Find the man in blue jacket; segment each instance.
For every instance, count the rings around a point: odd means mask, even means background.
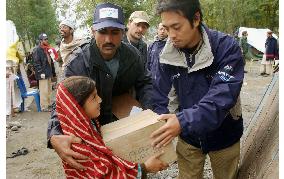
[[[178,156],[179,178],[184,178],[188,179],[197,178],[202,178],[204,162],[207,154],[209,155],[215,179],[231,179],[236,177],[240,155],[240,141],[243,131],[243,122],[239,97],[244,76],[244,65],[241,50],[234,38],[220,32],[209,29],[202,23],[202,14],[200,4],[198,0],[158,0],[157,12],[161,15],[162,23],[167,30],[169,38],[160,56],[160,64],[159,68],[153,69],[156,73],[153,86],[154,90],[152,99],[154,111],[161,114],[160,119],[166,121],[166,124],[155,131],[150,135],[153,139],[152,145],[156,147],[164,146],[168,144],[177,136],[179,136],[176,150]],[[168,96],[172,88],[174,88],[179,102],[177,114],[170,114],[167,107],[169,101]]]
[[[158,58],[161,51],[165,45],[165,44],[167,40],[167,34],[166,30],[162,24],[163,23],[159,23],[158,27],[157,28],[157,34],[154,38],[154,42],[149,45],[147,55],[147,68],[150,72],[151,71],[153,64],[154,66],[157,62],[158,64]]]

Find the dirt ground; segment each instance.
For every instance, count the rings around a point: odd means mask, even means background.
[[[21,155],[14,158],[6,158],[6,178],[10,179],[19,178],[24,179],[39,178],[43,179],[48,178],[64,178],[64,175],[60,159],[54,151],[46,148],[46,141],[47,125],[50,114],[46,112],[35,112],[36,108],[33,102],[30,107],[30,112],[18,113],[16,117],[6,120],[7,124],[12,121],[18,121],[21,125],[18,131],[12,131],[7,128],[6,133],[6,157],[11,156],[12,153],[23,147],[27,148],[30,152],[26,155]],[[241,97],[244,121],[245,128],[247,125],[248,121],[253,115],[265,91],[271,80],[272,76],[266,77],[259,76],[259,71],[260,61],[255,61],[253,62],[247,62],[246,69],[249,72],[245,74],[245,78],[241,93]]]

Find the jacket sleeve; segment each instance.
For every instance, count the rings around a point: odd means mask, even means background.
[[[63,133],[57,114],[56,109],[56,105],[55,101],[52,105],[51,117],[48,122],[47,137],[47,147],[51,149],[52,149],[52,144],[51,146],[50,140],[51,136],[56,135],[62,135]]]
[[[138,76],[135,83],[135,88],[139,101],[141,104],[143,109],[152,109],[151,95],[153,87],[152,86],[152,81],[150,72],[144,67],[144,64],[140,56],[139,57],[139,63],[135,64],[137,65],[137,72]]]
[[[279,60],[279,45],[277,40],[275,38],[275,53],[274,51],[275,55],[275,60]]]
[[[242,58],[241,51],[239,47],[235,41],[223,42],[218,47],[219,51],[217,52],[214,60],[217,60],[217,73],[214,75],[207,93],[198,103],[194,105],[190,108],[182,110],[181,112],[177,113],[177,116],[181,126],[182,130],[182,136],[186,136],[193,132],[201,136],[216,129],[221,125],[225,118],[229,114],[229,110],[235,105],[240,94],[241,89],[244,76],[244,64]]]
[[[154,42],[151,44],[150,44],[147,50],[147,62],[146,66],[147,70],[151,71],[153,61],[152,63],[152,57],[151,59],[152,54],[150,53],[152,53],[152,49]]]
[[[153,111],[159,114],[165,114],[169,113],[168,107],[169,101],[168,95],[172,87],[172,80],[171,78],[169,66],[161,64],[162,65],[154,65],[152,70],[156,73],[153,80],[153,92],[152,96],[153,104]]]
[[[35,69],[37,72],[37,74],[41,74],[43,73],[42,64],[42,58],[41,60],[42,56],[40,54],[38,49],[36,49],[36,51],[35,49],[33,53],[34,65]]]

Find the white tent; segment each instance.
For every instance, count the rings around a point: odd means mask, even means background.
[[[263,53],[265,52],[265,42],[267,38],[267,32],[271,30],[267,29],[258,29],[254,28],[240,27],[238,37],[241,37],[243,31],[247,31],[248,35],[247,37],[248,39],[248,44],[249,44],[255,48]],[[277,40],[278,38],[274,33],[273,35]]]
[[[6,20],[6,49],[8,49],[9,48],[11,44],[15,43],[19,38],[17,34],[15,25],[14,24],[11,20]]]

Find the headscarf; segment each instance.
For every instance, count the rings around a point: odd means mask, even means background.
[[[84,171],[76,170],[71,167],[65,162],[63,160],[63,166],[65,171],[66,177],[83,178],[103,178],[108,179],[117,178],[121,179],[124,178],[126,179],[131,178],[135,179],[137,175],[138,171],[138,164],[126,161],[113,154],[111,150],[105,146],[105,144],[99,132],[94,129],[89,118],[85,113],[83,109],[77,102],[73,96],[67,90],[62,83],[60,83],[57,91],[56,98],[56,109],[62,130],[65,135],[73,135],[81,138],[83,142],[80,144],[72,144],[72,150],[79,153],[89,157],[89,160],[81,163],[87,169]],[[96,126],[98,130],[100,127],[98,122],[96,119]]]
[[[65,67],[67,63],[68,63],[70,59],[69,58],[74,49],[80,45],[83,41],[82,39],[73,37],[73,39],[70,43],[66,44],[64,41],[64,39],[62,39],[60,46],[60,52],[62,59],[63,63],[63,67]]]

